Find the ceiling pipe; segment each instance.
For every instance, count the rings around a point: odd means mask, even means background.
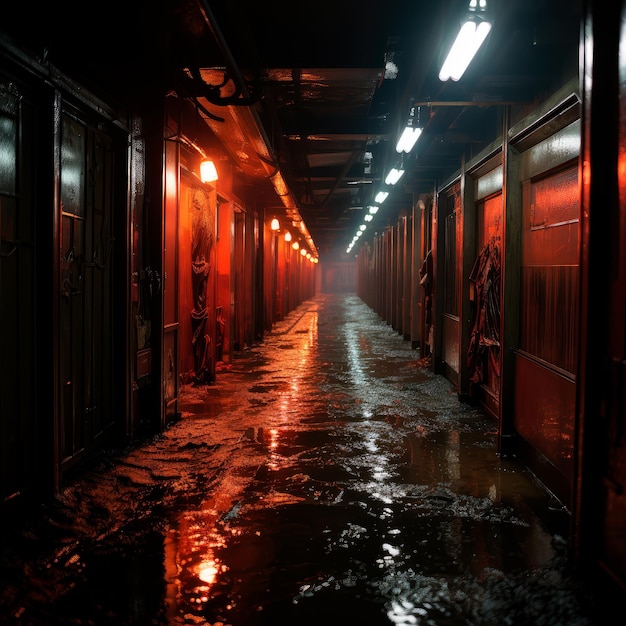
[[[318,252],[314,242],[300,214],[296,200],[286,183],[280,171],[277,157],[254,108],[249,105],[250,95],[245,81],[208,4],[207,0],[198,0],[206,23],[222,52],[229,68],[237,82],[240,92],[244,98],[245,106],[238,106],[231,102],[226,105],[233,121],[241,128],[245,129],[248,133],[242,133],[242,143],[247,138],[251,139],[255,148],[255,156],[261,164],[266,176],[271,181],[276,193],[280,198],[286,210],[286,214],[289,220],[297,224],[302,235],[306,240],[310,250],[314,256],[318,256]],[[206,122],[219,137],[219,123],[209,117]],[[210,106],[221,106],[207,100],[205,107],[211,113]],[[248,153],[243,153],[244,161],[252,155]],[[230,150],[228,140],[224,146]]]

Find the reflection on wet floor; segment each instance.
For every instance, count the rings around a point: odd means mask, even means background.
[[[231,363],[221,365],[215,385],[182,388],[180,420],[161,436],[113,462],[106,473],[95,472],[70,489],[66,502],[89,500],[89,507],[77,508],[66,522],[66,560],[76,558],[79,568],[38,553],[31,581],[12,582],[11,608],[25,624],[195,624],[245,626],[268,625],[413,624],[436,625],[477,624],[600,625],[587,614],[582,594],[565,569],[566,512],[514,461],[496,455],[495,423],[474,408],[459,402],[448,381],[418,366],[419,354],[354,295],[320,295],[281,321],[260,346],[242,351]],[[85,538],[97,506],[102,510],[98,538]],[[46,604],[29,585],[39,579],[49,586]]]

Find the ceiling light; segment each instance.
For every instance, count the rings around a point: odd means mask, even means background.
[[[477,4],[476,0],[471,0],[469,8],[470,15],[463,24],[447,57],[439,73],[439,79],[444,82],[448,80],[458,81],[462,76],[487,36],[491,29],[491,24],[486,18],[486,0],[482,0]]]
[[[379,191],[375,197],[375,201],[378,203],[382,203],[388,197],[389,193],[390,192],[383,191]]]
[[[406,127],[403,132],[396,146],[396,151],[400,153],[401,152],[409,153],[412,149],[417,141],[422,132],[422,128],[412,128]]]
[[[420,107],[411,107],[409,113],[406,125],[396,145],[396,150],[399,154],[403,152],[408,153],[412,150],[423,129],[420,123]]]
[[[384,182],[388,185],[394,185],[397,183],[404,173],[404,169],[400,169],[395,167],[393,167],[388,174]]]
[[[373,215],[377,213],[379,209],[379,208],[377,205],[373,205],[368,207],[369,213]]]

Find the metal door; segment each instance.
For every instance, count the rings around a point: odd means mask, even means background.
[[[91,449],[113,423],[112,408],[113,389],[112,378],[113,323],[112,306],[112,254],[113,150],[108,137],[81,119],[76,113],[64,110],[60,118],[59,181],[59,223],[60,227],[59,264],[59,319],[58,350],[60,405],[57,433],[58,462],[62,472]]]
[[[233,336],[232,346],[235,351],[241,351],[246,345],[245,325],[246,313],[245,309],[246,299],[244,279],[246,270],[245,263],[245,213],[237,206],[234,212],[234,247],[232,260],[233,264],[232,272],[233,280],[232,284],[233,292],[232,298],[233,316],[232,322]]]
[[[36,110],[31,99],[12,83],[0,81],[0,198],[0,348],[2,356],[0,386],[0,501],[31,490],[37,481],[41,457],[38,453],[42,436],[37,420],[38,393],[37,362],[37,324],[39,308],[37,307],[35,226],[37,213],[35,187],[32,182],[36,175],[33,156],[29,149],[34,142]]]
[[[441,347],[441,355],[443,366],[443,373],[453,384],[458,385],[459,363],[459,310],[460,280],[458,259],[459,255],[459,237],[462,229],[458,223],[460,210],[459,208],[460,198],[457,191],[444,198],[442,209],[443,215],[440,221],[443,225],[441,258],[443,262],[441,267],[442,289],[442,313],[440,317]]]
[[[501,368],[500,335],[501,313],[501,249],[502,193],[497,194],[476,204],[477,221],[477,244],[476,259],[470,275],[470,299],[472,306],[472,324],[470,334],[468,354],[468,370],[471,394],[477,398],[484,410],[498,420],[500,413],[500,380]]]

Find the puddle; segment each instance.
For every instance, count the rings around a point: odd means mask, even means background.
[[[550,626],[596,626],[575,584],[568,578],[559,523],[567,517],[520,466],[497,457],[493,423],[472,408],[459,403],[446,380],[419,366],[419,354],[353,295],[321,295],[282,321],[262,345],[219,367],[216,384],[181,389],[181,419],[160,435],[130,451],[117,451],[65,491],[57,505],[5,535],[2,546],[0,622],[22,626],[93,624],[100,626],[170,626],[188,624],[215,626],[314,626],[416,624],[429,626],[527,624]]]

